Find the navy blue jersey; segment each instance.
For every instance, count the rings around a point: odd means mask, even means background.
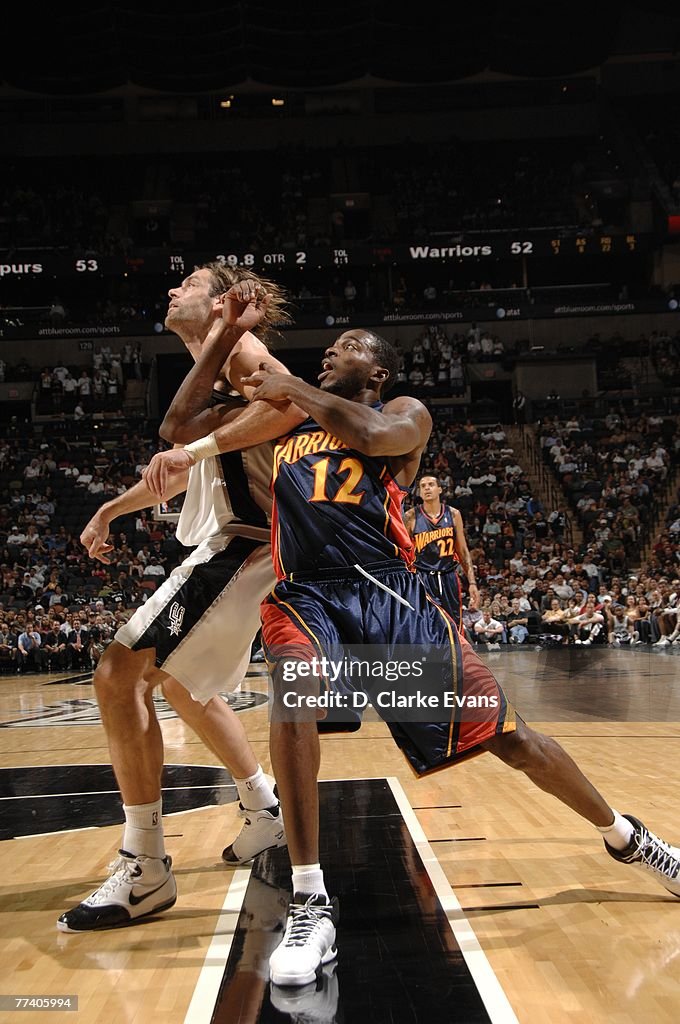
[[[416,506],[415,522],[413,527],[416,566],[419,570],[445,572],[455,569],[459,562],[455,548],[456,540],[453,510],[448,506],[442,503],[439,517],[433,519],[424,510],[422,505]]]
[[[272,547],[275,569],[279,578],[301,571],[308,572],[325,568],[373,564],[400,557],[409,567],[413,560],[413,544],[403,521],[401,508],[404,492],[392,477],[387,457],[370,457],[351,448],[309,418],[275,445],[273,478]]]

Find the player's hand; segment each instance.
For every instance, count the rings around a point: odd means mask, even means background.
[[[241,383],[246,386],[250,386],[255,389],[252,399],[253,401],[260,400],[275,402],[289,401],[290,388],[301,382],[300,379],[284,373],[279,372],[278,368],[269,363],[261,362],[258,370],[253,372],[250,376],[241,378]]]
[[[480,600],[480,594],[478,588],[475,584],[469,584],[469,600],[468,604],[471,609],[475,609],[479,608]]]
[[[182,448],[156,453],[142,472],[142,477],[146,485],[153,495],[160,501],[164,500],[165,496],[178,474],[183,474],[194,465],[195,461],[189,452]]]
[[[98,513],[87,523],[80,536],[80,542],[87,550],[89,557],[100,561],[105,564],[110,564],[111,560],[110,552],[114,550],[114,545],[108,542],[110,534],[110,523]]]
[[[260,283],[252,280],[245,280],[235,284],[225,293],[220,297],[221,305],[221,316],[216,322],[220,329],[225,326],[242,328],[244,330],[253,330],[261,323],[266,314],[271,296]]]

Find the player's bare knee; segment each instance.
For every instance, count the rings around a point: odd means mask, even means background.
[[[271,721],[288,724],[315,722],[325,716],[325,712],[319,704],[320,686],[318,677],[309,671],[310,667],[306,661],[290,659],[278,663],[271,676],[273,696],[273,704],[271,714]]]
[[[190,695],[184,686],[176,680],[170,677],[166,677],[161,684],[161,691],[165,699],[177,710],[177,705],[184,705],[186,702],[186,698],[192,699]],[[202,706],[194,701],[200,707]]]
[[[205,704],[194,698],[187,688],[177,680],[166,675],[160,684],[162,694],[179,716],[196,727],[200,724],[201,720],[219,713],[233,715],[233,711],[221,698],[216,696],[209,699]]]
[[[115,641],[105,650],[97,665],[93,677],[93,684],[98,701],[108,705],[129,702],[131,694],[146,687],[140,659],[135,658],[135,653]]]
[[[517,770],[530,773],[535,770],[546,765],[550,758],[554,742],[548,737],[538,733],[523,725],[514,731],[501,734],[495,737],[483,746],[509,766]]]

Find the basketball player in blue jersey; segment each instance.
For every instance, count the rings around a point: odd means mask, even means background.
[[[293,898],[284,935],[270,959],[270,977],[275,985],[307,985],[336,954],[337,898],[329,899],[319,861],[318,771],[321,753],[315,713],[286,713],[291,664],[295,679],[312,683],[311,695],[333,694],[336,686],[327,675],[317,679],[321,656],[343,644],[418,644],[447,653],[448,676],[442,678],[443,691],[497,698],[497,709],[473,721],[454,710],[429,722],[388,721],[388,727],[412,767],[419,775],[487,750],[591,822],[604,837],[606,849],[617,861],[642,865],[672,894],[680,895],[680,851],[659,839],[634,817],[621,815],[610,807],[557,742],[530,729],[508,704],[497,682],[441,608],[431,600],[413,567],[413,549],[400,512],[400,494],[413,480],[431,431],[431,418],[422,403],[405,395],[383,404],[380,397],[396,373],[398,362],[394,347],[368,330],[346,331],[326,352],[318,389],[267,364],[244,382],[258,387],[254,399],[294,403],[311,417],[276,445],[274,460],[273,552],[279,582],[262,606],[263,639],[277,697],[271,724],[271,754],[286,823],[293,874]],[[344,679],[337,696],[346,696],[355,679]],[[370,694],[372,683],[361,678],[360,685]]]
[[[252,332],[281,318],[282,293],[267,281],[268,293],[255,275],[208,263],[170,290],[166,325],[180,337],[196,362],[173,401],[160,431],[168,440],[183,443],[219,427],[224,456],[201,442],[171,451],[177,470],[164,498],[186,491],[176,537],[194,549],[117,633],[95,671],[94,683],[115,773],[124,803],[125,824],[120,853],[109,878],[83,902],[61,915],[57,928],[66,931],[86,931],[128,924],[173,906],[177,889],[164,844],[161,801],[162,737],[151,694],[159,683],[172,706],[231,771],[246,818],[238,838],[222,853],[225,860],[236,863],[249,860],[263,849],[286,844],[282,816],[270,779],[258,764],[238,717],[217,694],[239,685],[246,671],[252,642],[260,626],[259,605],[274,583],[270,547],[272,439],[299,423],[304,416],[289,405],[285,410],[245,401],[251,393],[240,380],[270,355],[265,345]],[[116,517],[154,504],[159,497],[145,479],[103,506],[86,526],[80,539],[92,557],[107,563],[112,547],[108,540],[110,524]],[[227,391],[240,393],[235,401]]]
[[[410,509],[404,515],[404,522],[414,542],[415,552],[415,566],[430,596],[447,611],[458,627],[462,631],[462,612],[461,585],[458,567],[462,568],[467,580],[471,607],[476,608],[479,604],[479,592],[475,582],[474,567],[466,542],[461,512],[441,502],[442,489],[435,476],[423,476],[419,483],[419,493],[423,503]]]

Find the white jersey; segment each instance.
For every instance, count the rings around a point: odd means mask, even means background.
[[[202,460],[190,468],[188,483],[176,533],[178,541],[186,546],[196,546],[206,541],[232,535],[240,535],[265,542],[270,540],[272,497],[270,488],[273,464],[273,442],[267,442],[245,450],[225,453]],[[224,402],[223,396],[216,396],[217,401]]]

